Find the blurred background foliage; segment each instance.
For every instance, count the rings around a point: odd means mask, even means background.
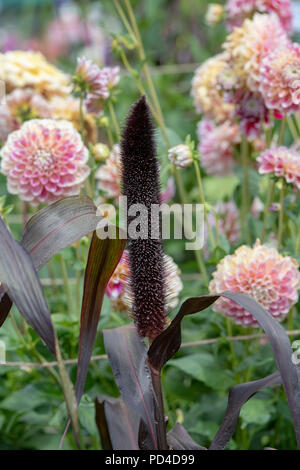
[[[275,366],[269,345],[258,339],[251,341],[236,341],[230,345],[225,339],[228,333],[246,335],[248,331],[237,326],[229,330],[225,318],[210,309],[184,320],[183,341],[187,342],[211,338],[220,338],[215,343],[196,347],[184,347],[163,371],[163,389],[170,428],[177,421],[181,422],[199,444],[207,446],[214,436],[226,408],[228,389],[236,383],[261,377],[275,371]],[[132,0],[154,81],[157,88],[164,116],[174,145],[183,141],[189,133],[194,140],[198,118],[195,113],[190,94],[190,86],[193,73],[198,64],[218,52],[225,36],[224,25],[212,27],[205,23],[207,0]],[[50,361],[54,360],[32,330],[28,327],[15,310],[0,331],[0,338],[5,344],[7,361],[24,363],[22,367],[0,366],[0,449],[56,449],[67,421],[67,414],[62,393],[48,369],[26,364],[37,361],[39,352]],[[88,239],[83,239],[79,246],[80,258],[78,262],[75,246],[66,249],[39,273],[45,284],[45,293],[65,358],[76,359],[78,342],[80,310],[74,280],[78,274],[82,276],[88,249]],[[290,415],[283,390],[278,388],[261,392],[243,408],[236,434],[228,447],[232,449],[261,449],[266,446],[294,450],[296,446]],[[62,0],[0,0],[0,47],[7,50],[7,35],[16,36],[16,44],[23,44],[32,37],[42,42],[47,25],[56,18],[60,9],[71,4]],[[87,449],[101,449],[94,418],[94,400],[97,394],[118,396],[109,363],[104,359],[91,361],[84,396],[78,413]],[[125,33],[111,0],[78,0],[70,5],[77,8],[82,19],[92,12],[97,12],[97,20],[104,37],[105,60],[106,64],[120,64],[120,59],[109,50],[114,34]],[[193,256],[183,250],[183,241],[167,241],[166,250],[180,266],[183,274],[184,287],[180,298],[204,293]],[[240,183],[240,174],[221,181],[206,176],[205,181],[208,202],[213,203],[219,199],[234,196],[238,198],[237,188]],[[139,95],[134,80],[123,70],[116,108],[121,126],[129,107]],[[111,311],[110,301],[106,297],[93,355],[105,355],[101,329],[115,327],[129,321],[124,315]],[[15,236],[19,239],[22,232],[21,205],[8,195],[7,202],[16,204],[7,219]],[[68,55],[57,58],[56,63],[69,73],[73,73],[78,55],[82,53],[82,44],[76,44]],[[184,173],[185,185],[192,199],[197,200],[193,168]],[[70,281],[68,290],[65,289],[61,268],[64,259]],[[64,442],[64,449],[76,448],[71,431]],[[254,195],[260,191],[256,175],[251,176],[251,190]],[[159,153],[162,158],[166,156],[166,149],[158,132]],[[6,195],[5,179],[0,177],[0,196]],[[76,364],[70,364],[69,369],[72,380],[76,378]],[[257,221],[251,228],[254,239],[259,230]],[[225,246],[220,258],[235,248]],[[128,55],[133,64],[137,57],[133,51]],[[56,279],[55,285],[47,285],[49,279]],[[208,268],[211,272],[215,264],[212,260]],[[299,328],[300,322],[295,321],[294,327]]]

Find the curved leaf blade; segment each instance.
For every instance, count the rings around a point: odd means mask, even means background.
[[[114,239],[107,238],[103,240],[99,239],[95,231],[91,242],[85,274],[84,287],[81,315],[81,322],[79,344],[78,366],[76,388],[76,395],[78,404],[83,392],[88,368],[96,335],[105,289],[109,280],[116,268],[119,262],[125,247],[126,239],[118,237]]]
[[[153,341],[148,353],[148,359],[150,364],[159,371],[168,360],[177,352],[180,347],[181,341],[181,321],[185,315],[189,315],[205,309],[217,300],[221,296],[229,299],[239,304],[253,315],[256,320],[264,330],[270,342],[276,363],[280,373],[290,409],[294,425],[298,445],[300,448],[300,391],[298,383],[297,367],[292,363],[292,351],[289,339],[284,329],[279,322],[272,317],[264,308],[248,295],[240,293],[225,292],[214,295],[208,295],[190,298],[184,302],[175,318],[167,329]]]
[[[121,398],[117,398],[97,397],[96,402],[96,421],[101,439],[103,449],[108,450],[112,449],[117,450],[139,450],[138,439],[139,420],[137,415],[129,408],[125,404]]]
[[[62,199],[44,208],[35,214],[28,222],[25,228],[21,244],[31,254],[36,270],[38,270],[64,248],[70,245],[89,233],[95,230],[100,219],[96,214],[96,208],[92,200],[86,196],[75,196]],[[3,297],[0,303],[0,328],[8,315],[12,305],[9,300],[7,295],[0,291],[0,298],[2,293]]]
[[[105,348],[118,386],[124,401],[144,422],[151,437],[153,449],[157,449],[157,444],[154,420],[154,403],[150,371],[146,363],[147,351],[145,343],[138,335],[135,327],[131,325],[127,325],[117,328],[103,331]]]
[[[45,300],[42,287],[31,258],[25,249],[17,242],[13,238],[7,228],[1,217],[0,220],[0,241],[1,245],[0,256],[0,279],[8,293],[10,298],[14,301],[18,309],[28,323],[38,334],[45,343],[49,350],[55,355],[55,337],[54,330],[49,310]]]
[[[28,222],[25,228],[21,243],[26,250],[31,254],[35,267],[38,270],[47,263],[50,259],[64,248],[70,245],[87,234],[95,230],[100,218],[96,216],[96,207],[91,199],[86,196],[75,196],[62,199],[46,207],[35,214]]]
[[[180,423],[176,423],[172,429],[168,432],[167,437],[168,443],[172,450],[207,450],[206,448],[199,445],[193,440],[185,429]]]
[[[251,397],[264,388],[282,384],[282,380],[279,372],[278,371],[262,379],[241,384],[232,387],[229,391],[227,408],[220,427],[209,449],[210,450],[223,450],[229,442],[235,431],[239,416],[242,407]]]

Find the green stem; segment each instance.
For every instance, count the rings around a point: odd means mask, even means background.
[[[201,203],[204,205],[204,216],[207,227],[209,237],[212,249],[215,249],[216,245],[212,231],[209,222],[207,212],[206,204],[203,186],[198,161],[194,160],[194,164],[196,175],[198,187],[199,188],[200,198]]]
[[[111,100],[108,100],[108,104],[109,110],[114,128],[116,136],[118,141],[120,141],[120,130],[119,126],[114,109],[113,104]]]
[[[299,140],[298,139],[298,132],[293,120],[291,116],[287,116],[287,121],[289,129],[294,140],[295,141]]]
[[[263,223],[261,237],[261,243],[263,244],[264,242],[266,230],[266,226],[269,208],[272,202],[275,188],[275,181],[270,179],[269,180],[268,191],[266,203],[264,209]]]
[[[68,275],[65,261],[62,255],[60,253],[59,255],[60,263],[63,281],[65,293],[67,299],[67,303],[69,312],[70,315],[71,313],[73,308],[72,307],[72,300],[69,286],[68,279]]]
[[[247,222],[247,219],[249,211],[249,185],[248,162],[248,143],[245,137],[243,135],[241,145],[241,151],[243,171],[242,197],[242,222],[244,235],[245,233],[249,244],[251,243],[251,239],[249,229]]]
[[[195,255],[199,270],[201,272],[205,286],[208,286],[209,282],[209,280],[206,268],[203,257],[202,252],[199,250],[195,250]]]
[[[278,140],[278,146],[281,146],[283,142],[284,138],[284,135],[287,121],[287,117],[285,116],[282,121],[279,135]]]
[[[282,241],[283,225],[284,206],[284,202],[285,186],[283,178],[281,181],[282,184],[280,192],[280,207],[279,216],[278,235],[278,250],[280,250],[281,242]]]

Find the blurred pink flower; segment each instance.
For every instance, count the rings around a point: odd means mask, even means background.
[[[252,216],[257,219],[263,211],[264,209],[264,205],[260,198],[256,196],[253,200],[250,210]]]
[[[0,105],[0,139],[1,143],[5,142],[9,134],[19,128],[19,122],[12,114],[8,106],[4,105]]]
[[[87,91],[87,95],[85,100],[85,104],[87,111],[96,113],[102,110],[104,101],[111,95],[111,90],[118,84],[120,77],[120,70],[118,66],[101,68],[92,61],[83,57],[77,59],[76,80],[85,86]]]
[[[222,124],[217,126],[214,122],[203,118],[199,123],[197,129],[199,141],[198,150],[200,154],[200,160],[201,164],[207,173],[216,176],[220,176],[232,173],[232,168],[235,162],[234,157],[234,145],[239,142],[240,139],[238,129],[238,125],[227,121]]]
[[[257,159],[259,166],[258,170],[260,174],[272,174],[278,177],[283,177],[287,183],[292,183],[296,188],[300,189],[300,154],[298,151],[282,146],[280,147],[273,147],[263,152]]]
[[[289,33],[292,31],[292,17],[291,0],[227,0],[225,7],[227,15],[227,25],[230,31],[237,26],[241,25],[245,18],[251,18],[254,12],[267,13],[275,12],[278,17],[284,29]]]
[[[51,111],[50,105],[49,101],[45,99],[42,95],[36,92],[30,88],[17,88],[7,95],[6,100],[7,104],[13,115],[22,121],[27,119],[34,118],[46,118],[50,117]]]
[[[275,318],[279,320],[284,319],[290,309],[298,300],[298,290],[300,287],[300,275],[297,261],[291,257],[287,256],[283,256],[274,248],[265,245],[261,245],[258,239],[253,248],[243,245],[236,250],[234,254],[225,256],[218,265],[216,270],[213,274],[213,280],[210,282],[209,289],[211,293],[219,293],[227,290],[246,293],[258,302]],[[213,307],[214,311],[220,312],[225,315],[233,318],[236,323],[245,326],[259,326],[252,315],[239,305],[228,299],[220,298]]]
[[[120,146],[117,144],[115,144],[109,156],[106,160],[104,164],[100,165],[98,169],[95,174],[95,178],[97,179],[98,183],[98,188],[106,193],[106,196],[109,198],[118,199],[121,193],[120,186],[121,177],[120,173],[121,165]]]
[[[127,310],[127,305],[124,301],[123,296],[124,298],[125,288],[130,274],[129,265],[129,260],[127,251],[124,251],[118,265],[110,279],[105,290],[105,293],[111,301],[113,308],[117,310],[122,311]]]
[[[110,299],[114,308],[120,311],[126,310],[131,314],[133,299],[130,284],[130,272],[128,252],[125,250],[118,265],[107,286],[105,293]],[[179,294],[183,287],[180,277],[180,271],[178,267],[171,257],[167,255],[164,255],[164,261],[166,277],[166,282],[165,286],[166,292],[166,311],[168,312],[172,310],[177,306],[179,298],[178,299]]]
[[[20,199],[28,201],[34,205],[41,203],[51,203],[63,197],[79,194],[81,186],[91,171],[86,164],[88,157],[88,150],[84,145],[80,135],[70,122],[45,119],[41,120],[35,119],[24,123],[20,129],[10,134],[5,144],[1,150],[1,172],[7,176],[7,186],[10,193],[19,195]]]
[[[253,93],[243,89],[239,89],[234,94],[233,100],[235,104],[235,115],[239,118],[240,122],[239,123],[240,133],[247,136],[249,140],[253,140],[263,136],[263,126],[268,125],[269,123],[269,112],[265,105],[263,98],[259,93]]]
[[[289,44],[289,39],[282,27],[276,15],[272,14],[262,14],[256,13],[251,20],[247,18],[240,27],[235,28],[227,37],[223,47],[229,57],[228,64],[232,69],[231,77],[235,77],[237,84],[234,88],[244,88],[254,93],[258,93],[261,79],[260,72],[262,61],[266,55],[280,47]]]
[[[264,58],[260,70],[261,79],[260,82],[260,90],[268,108],[278,110],[282,113],[288,113],[300,110],[300,44],[291,44],[276,49]]]
[[[232,246],[239,241],[241,233],[240,224],[240,216],[238,208],[233,200],[227,202],[220,202],[216,204],[213,208],[208,214],[208,222],[211,228],[218,228],[219,235],[224,236]],[[210,251],[207,225],[205,223],[204,230],[204,243],[203,250],[204,256],[207,260],[209,257]]]

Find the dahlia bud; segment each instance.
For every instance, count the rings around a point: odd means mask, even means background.
[[[133,299],[132,315],[140,336],[154,338],[163,331],[165,324],[165,281],[164,256],[161,237],[151,239],[151,209],[153,204],[159,205],[160,201],[159,174],[159,165],[156,153],[154,139],[154,130],[149,108],[143,96],[133,107],[126,123],[121,144],[122,192],[127,198],[127,210],[135,204],[140,204],[148,210],[148,237],[131,237],[128,232],[128,244],[130,275],[130,287]],[[159,221],[158,231],[161,235],[161,225]],[[133,221],[128,216],[128,226]],[[144,227],[140,227],[141,232]]]
[[[193,161],[193,154],[189,146],[185,144],[180,144],[168,150],[168,156],[170,160],[175,166],[178,169],[182,169],[188,167]]]
[[[110,153],[110,151],[107,145],[100,143],[99,143],[93,146],[93,155],[95,160],[98,161],[104,161],[109,157]]]
[[[208,5],[208,7],[205,18],[207,24],[211,25],[215,25],[219,23],[222,19],[223,17],[224,9],[222,5],[220,4],[213,3]]]

